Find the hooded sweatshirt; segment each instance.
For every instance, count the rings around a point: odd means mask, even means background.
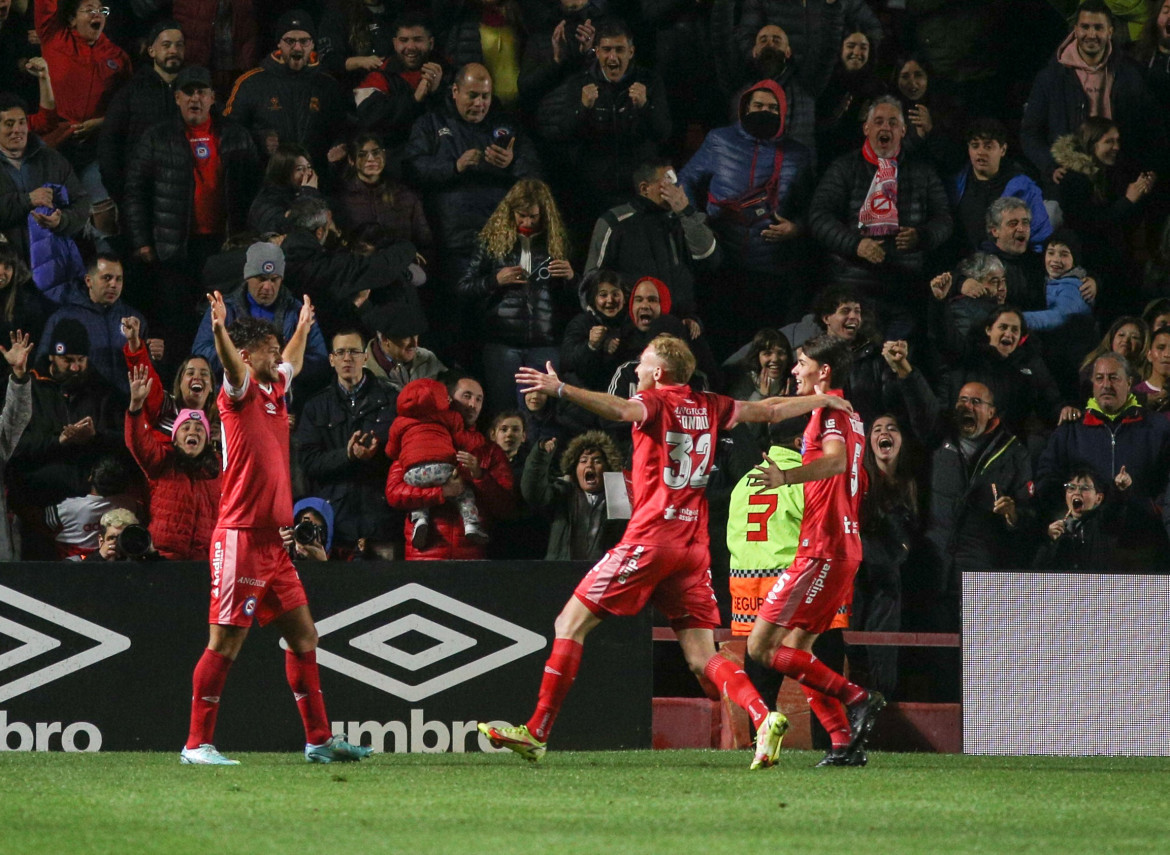
[[[1112,51],[1112,44],[1108,41],[1100,61],[1096,66],[1089,66],[1081,56],[1077,48],[1075,34],[1070,33],[1060,47],[1057,54],[1059,63],[1076,71],[1079,80],[1088,98],[1090,116],[1100,116],[1112,119],[1111,95],[1114,73],[1108,61]]]

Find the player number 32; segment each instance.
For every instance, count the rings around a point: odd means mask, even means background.
[[[665,440],[669,448],[669,457],[674,466],[663,470],[664,483],[671,489],[681,489],[685,487],[702,488],[707,484],[712,448],[711,434],[699,434],[697,440],[687,433],[668,431],[665,435]]]

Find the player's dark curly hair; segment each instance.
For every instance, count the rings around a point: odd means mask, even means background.
[[[234,320],[228,327],[228,334],[235,347],[244,350],[252,350],[270,336],[274,336],[279,343],[281,336],[275,326],[269,321],[246,315],[242,315]]]

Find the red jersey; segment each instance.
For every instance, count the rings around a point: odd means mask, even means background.
[[[844,441],[847,461],[845,472],[830,478],[806,482],[804,486],[805,505],[797,557],[842,558],[859,562],[862,557],[859,520],[861,499],[867,487],[867,475],[862,465],[865,440],[864,426],[858,416],[841,410],[822,408],[814,411],[803,435],[802,448],[802,463],[807,464],[824,456],[825,439]],[[840,390],[832,390],[826,393],[842,397]]]
[[[193,127],[186,127],[185,132],[191,148],[194,165],[195,184],[193,204],[194,215],[191,226],[192,233],[198,235],[210,235],[221,234],[224,230],[224,210],[221,189],[222,168],[219,153],[219,139],[212,129],[212,123],[209,118],[204,124]]]
[[[622,541],[628,543],[651,544],[684,548],[691,544],[708,544],[706,488],[719,431],[735,425],[739,409],[738,402],[719,394],[694,391],[687,385],[651,389],[633,396],[646,409],[646,419],[633,424],[633,512]]]
[[[241,395],[231,398],[226,375],[217,400],[224,436],[224,473],[218,523],[219,529],[274,528],[293,525],[293,507],[290,472],[289,421],[284,395],[292,379],[292,365],[283,362],[279,368],[282,379],[266,388],[247,374]]]

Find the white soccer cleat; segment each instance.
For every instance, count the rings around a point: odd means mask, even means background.
[[[239,761],[229,759],[220,753],[213,745],[204,743],[194,749],[183,748],[180,755],[181,764],[227,766],[239,765]]]

